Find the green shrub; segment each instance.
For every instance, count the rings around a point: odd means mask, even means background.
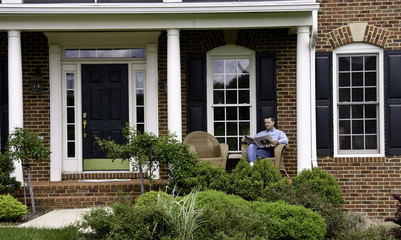
[[[247,200],[256,200],[261,197],[262,197],[263,189],[281,180],[281,175],[278,169],[274,166],[272,162],[265,159],[258,159],[252,168],[247,161],[243,157],[239,162],[235,169],[233,169],[229,177],[230,182],[230,186],[227,192],[231,194],[237,195]]]
[[[334,177],[325,171],[316,167],[311,170],[304,170],[297,176],[293,178],[292,185],[295,191],[299,191],[306,187],[310,188],[311,191],[317,193],[321,198],[326,199],[333,204],[342,204],[344,201],[342,197],[342,191]]]
[[[8,153],[4,153],[6,154],[0,154],[0,194],[4,194],[13,192],[19,188],[21,184],[21,183],[17,181],[15,177],[11,177],[10,174],[14,171],[15,167],[14,169],[13,159],[9,157]]]
[[[218,240],[223,239],[258,239],[256,238],[264,239],[267,233],[263,224],[260,223],[269,223],[269,217],[266,215],[262,215],[254,211],[250,207],[250,202],[247,201],[237,196],[224,193],[219,191],[211,190],[206,190],[208,191],[199,192],[196,203],[198,207],[204,209],[203,217],[205,222],[204,226],[200,230],[200,239],[214,239]]]
[[[152,207],[156,205],[158,201],[159,196],[164,197],[170,197],[172,196],[163,191],[150,191],[143,194],[141,195],[135,199],[135,204],[134,206],[139,208]]]
[[[6,194],[8,195],[0,195],[0,221],[15,221],[22,220],[25,215],[26,215],[27,211],[27,207],[20,202],[16,199],[11,196],[12,195]]]
[[[269,239],[317,239],[324,239],[326,232],[326,226],[324,220],[321,216],[309,209],[307,209],[301,206],[291,205],[281,202],[270,203],[264,202],[252,202],[252,208],[259,213],[267,215],[274,221],[274,224],[266,224],[265,226],[269,235]]]

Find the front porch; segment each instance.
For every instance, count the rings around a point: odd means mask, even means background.
[[[36,181],[32,182],[36,209],[40,211],[56,209],[86,208],[100,206],[109,206],[118,201],[120,192],[132,196],[133,200],[141,194],[139,174],[135,173],[81,173],[79,174],[63,174],[63,180],[55,182],[49,181]],[[166,180],[155,180],[152,190],[156,190],[163,189],[166,183]],[[25,202],[24,195],[24,188],[22,187],[12,195],[17,198],[23,203]],[[27,184],[25,185],[26,199],[26,203],[29,207],[31,203],[29,195],[29,188]],[[150,191],[147,185],[148,181],[145,179],[145,191]]]

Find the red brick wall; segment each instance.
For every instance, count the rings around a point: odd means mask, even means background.
[[[327,157],[319,157],[318,161],[319,167],[325,169],[337,179],[342,189],[345,202],[344,208],[349,211],[354,212],[363,212],[374,217],[386,217],[394,214],[396,201],[392,198],[391,194],[401,192],[401,156],[387,156],[384,158],[369,158],[365,157],[353,158],[334,158],[332,155]],[[365,0],[343,1],[327,1],[317,0],[320,4],[320,9],[318,13],[318,39],[316,47],[317,51],[331,51],[337,47],[354,41],[347,24],[355,22],[362,22],[367,23],[363,41],[372,44],[388,49],[397,50],[401,50],[401,27],[400,23],[401,15],[401,1],[369,1]]]

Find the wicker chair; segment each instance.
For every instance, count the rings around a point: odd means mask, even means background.
[[[184,138],[183,143],[190,145],[190,152],[196,152],[200,160],[205,161],[210,161],[213,167],[221,166],[225,169],[228,155],[228,144],[224,143],[219,143],[215,137],[210,134],[206,132],[200,131],[195,131],[190,133]]]
[[[288,178],[290,176],[288,175],[284,165],[284,157],[283,153],[285,148],[286,148],[286,144],[278,144],[274,149],[274,157],[271,158],[267,158],[267,159],[272,161],[273,163],[280,171],[285,173]],[[241,149],[242,157],[247,158],[246,152],[249,145],[247,144],[242,144]]]

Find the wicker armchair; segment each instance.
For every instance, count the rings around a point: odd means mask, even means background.
[[[184,138],[183,143],[190,145],[190,152],[196,152],[200,160],[205,161],[210,161],[213,167],[219,166],[226,167],[226,165],[228,154],[228,144],[224,143],[219,143],[215,137],[210,134],[206,132],[200,131],[195,131],[190,133]]]
[[[285,173],[288,178],[290,176],[288,175],[284,165],[284,157],[283,153],[285,148],[286,148],[286,144],[278,144],[274,149],[274,157],[271,158],[267,158],[267,159],[272,161],[273,163],[280,171]],[[241,149],[242,157],[247,158],[246,152],[249,145],[247,144],[242,144]]]

